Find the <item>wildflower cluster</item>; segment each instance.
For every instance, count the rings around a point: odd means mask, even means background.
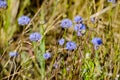
[[[45,1],[35,0],[26,0],[28,1],[22,0],[0,0],[0,41],[1,39],[0,46],[0,80],[18,79],[20,80],[24,79],[43,80],[95,80],[99,79],[103,80],[106,79],[119,80],[120,77],[119,72],[119,37],[118,25],[119,20],[117,16],[118,16],[119,12],[119,0],[88,0],[84,1],[80,0],[68,0],[70,1],[62,0],[49,0]],[[61,6],[66,9],[62,10]],[[70,11],[74,8],[73,12]],[[82,14],[80,15],[74,15],[76,14]],[[61,18],[65,16],[67,18]],[[111,58],[112,55],[115,58]]]
[[[74,19],[75,24],[74,29],[77,33],[78,36],[82,36],[82,35],[85,31],[86,27],[85,26],[82,22],[83,20],[81,16],[76,16]],[[67,18],[65,20],[64,18],[61,22],[61,27],[64,28],[71,28],[69,27],[73,26],[73,24],[71,20]],[[71,41],[68,41],[66,44],[66,49],[71,51],[75,49],[77,48],[75,47],[77,47],[75,42]],[[63,46],[62,45],[64,44],[65,40],[65,39],[62,38],[58,40],[59,45]]]
[[[77,36],[81,36],[85,33],[86,29],[86,27],[83,23],[83,18],[80,16],[75,16],[74,19],[75,24],[74,28],[75,32],[76,30]]]
[[[85,35],[86,28],[85,24],[83,22],[83,18],[82,17],[77,15],[77,16],[74,17],[74,24],[75,22],[74,26],[74,30],[77,34],[77,36],[83,36],[84,33]],[[73,26],[73,24],[71,20],[67,18],[65,20],[64,18],[61,22],[61,27],[64,28],[68,28],[72,26]],[[94,49],[97,50],[99,45],[103,44],[102,43],[102,39],[98,38],[94,38],[93,37],[92,42],[94,46]],[[75,42],[71,41],[70,41],[66,43],[66,49],[71,51],[75,49],[77,48],[75,47],[77,47]],[[64,44],[65,40],[65,39],[62,38],[58,40],[59,45],[63,46],[62,45]],[[94,23],[95,22],[95,18],[91,18],[91,22]]]

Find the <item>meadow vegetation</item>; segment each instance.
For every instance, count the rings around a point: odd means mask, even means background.
[[[116,2],[112,2],[109,0],[6,0],[6,5],[1,3],[5,0],[0,0],[0,80],[120,80],[120,0],[116,0]]]

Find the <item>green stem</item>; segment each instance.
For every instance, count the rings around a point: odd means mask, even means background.
[[[63,36],[64,39],[66,37],[66,33],[67,29],[65,29]]]
[[[37,53],[41,55],[39,55],[40,57],[39,56],[39,61],[41,68],[41,80],[44,80],[45,78],[45,58],[44,60],[43,55],[45,52],[45,36],[43,36],[43,37],[41,41],[39,46],[40,48],[40,53]],[[42,6],[41,11],[40,17],[41,19],[40,20],[44,21],[44,6]],[[44,25],[42,25],[44,24],[40,25],[40,31],[41,35],[44,35],[44,32],[45,32],[44,29]]]

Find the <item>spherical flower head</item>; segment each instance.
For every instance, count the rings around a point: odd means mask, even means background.
[[[92,43],[95,45],[101,45],[102,44],[102,40],[103,39],[99,38],[96,37],[92,39]]]
[[[9,55],[11,57],[15,57],[19,54],[16,52],[10,52]]]
[[[51,56],[51,54],[47,52],[48,53],[43,54],[43,58],[45,59],[49,59]]]
[[[66,43],[66,49],[70,50],[71,51],[75,49],[76,47],[76,43],[72,41],[70,41]]]
[[[7,2],[3,0],[0,0],[0,9],[8,7],[7,6]]]
[[[71,20],[66,18],[65,20],[64,18],[61,22],[61,27],[64,28],[68,28],[72,26],[72,21]]]
[[[77,33],[77,31],[81,31],[86,29],[86,26],[83,24],[76,24],[74,27],[74,29]]]
[[[22,16],[18,18],[18,24],[23,26],[29,24],[30,20],[31,19],[27,16]]]
[[[82,30],[80,29],[82,26],[82,24],[76,24],[74,27],[74,29],[76,32]]]
[[[84,24],[76,24],[74,28],[74,29],[77,33],[78,36],[81,36],[85,33],[86,27]]]
[[[99,48],[97,47],[102,44],[102,40],[103,39],[99,38],[96,37],[92,39],[92,43],[94,46],[94,48],[95,50]]]
[[[74,22],[77,23],[81,23],[83,20],[84,19],[80,16],[75,16],[74,18]]]
[[[37,32],[33,32],[35,33],[31,33],[29,37],[30,41],[39,41],[41,37],[41,35]]]
[[[59,45],[61,45],[61,47],[64,43],[65,41],[66,40],[62,38],[58,40]]]

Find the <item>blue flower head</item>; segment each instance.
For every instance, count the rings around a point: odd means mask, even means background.
[[[48,52],[44,54],[43,55],[44,59],[49,59],[51,56],[52,55]]]
[[[23,26],[29,24],[29,23],[31,19],[27,16],[22,16],[18,18],[18,24]]]
[[[64,43],[65,41],[66,40],[62,38],[58,40],[59,45],[61,45],[61,47]]]
[[[55,62],[53,66],[56,70],[57,69],[59,65],[56,63]]]
[[[3,0],[0,0],[0,9],[8,7],[7,6],[7,2]]]
[[[103,39],[99,38],[96,37],[92,39],[92,43],[94,46],[94,48],[95,50],[99,48],[97,47],[102,44],[102,40]]]
[[[75,16],[74,18],[74,22],[77,23],[81,23],[83,20],[84,19],[80,16]]]
[[[11,57],[15,57],[19,54],[16,52],[10,52],[9,55]]]
[[[39,41],[41,37],[41,35],[37,32],[33,32],[35,33],[31,33],[29,37],[30,41]]]
[[[66,49],[70,50],[71,51],[75,49],[76,47],[76,43],[72,41],[70,41],[66,43]]]
[[[64,28],[68,28],[72,26],[72,21],[71,20],[66,18],[65,20],[64,18],[61,22],[61,27]]]
[[[74,27],[75,32],[76,31],[78,36],[81,36],[85,33],[86,27],[84,24],[76,24]]]
[[[74,27],[74,29],[76,32],[79,31],[85,30],[86,28],[84,24],[76,24]]]

